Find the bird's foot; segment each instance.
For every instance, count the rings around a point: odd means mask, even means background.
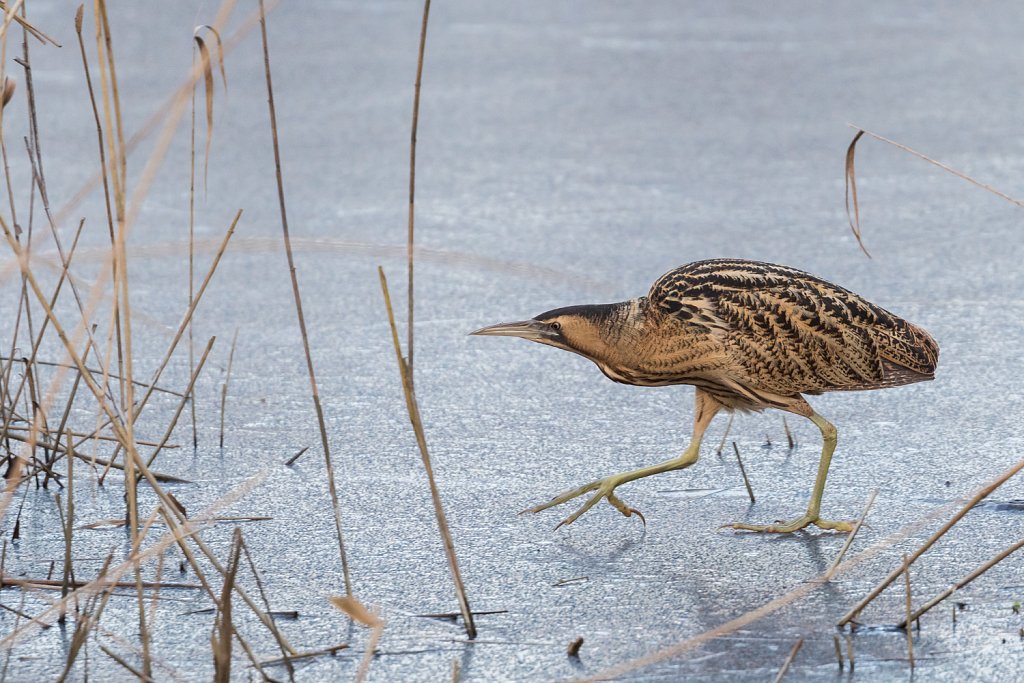
[[[806,514],[801,517],[787,522],[781,522],[770,525],[757,525],[742,523],[734,523],[725,525],[721,528],[726,528],[765,533],[790,533],[804,528],[812,524],[823,529],[844,532],[852,532],[855,523],[844,521],[830,521]]]
[[[527,509],[522,512],[536,513],[561,504],[590,492],[596,491],[580,508],[559,523],[555,528],[570,524],[575,521],[603,498],[605,499],[625,516],[629,517],[635,514],[646,525],[646,521],[642,513],[638,510],[629,506],[612,492],[620,482],[616,477],[607,477],[560,494],[550,501]]]

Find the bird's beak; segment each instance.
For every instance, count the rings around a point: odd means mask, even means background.
[[[471,335],[490,336],[512,336],[534,341],[546,341],[552,338],[553,333],[549,325],[538,320],[530,320],[497,324],[479,329],[471,333]]]

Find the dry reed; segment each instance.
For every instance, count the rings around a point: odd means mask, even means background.
[[[913,671],[915,663],[913,648],[913,643],[912,630],[909,626],[912,609],[912,594],[910,574],[910,562],[906,553],[903,553],[903,574],[905,582],[905,603],[906,623],[905,630],[909,664]]]
[[[755,497],[741,458],[739,448],[734,440],[732,444],[736,457],[750,501],[752,505],[756,503]]]
[[[333,605],[346,614],[349,618],[363,626],[371,629],[371,635],[367,642],[366,647],[354,680],[355,683],[363,683],[384,628],[384,621],[375,610],[370,612],[355,596],[345,596],[343,597],[331,597],[330,601]]]
[[[228,387],[230,381],[233,362],[237,342],[238,330],[237,325],[232,338],[224,380],[221,391],[220,416],[219,447],[223,449],[224,445],[225,418]]]
[[[264,4],[264,0],[260,0],[260,26],[263,51],[264,71],[267,89],[269,113],[275,164],[275,174],[277,185],[277,194],[285,249],[291,282],[295,308],[303,346],[313,401],[317,417],[325,460],[326,471],[346,595],[352,595],[352,586],[343,536],[340,505],[336,487],[334,470],[327,433],[325,419],[320,399],[312,357],[292,248],[287,218],[276,113],[274,101]]]
[[[415,435],[424,467],[428,480],[436,519],[455,587],[457,597],[467,635],[472,640],[476,635],[476,629],[459,568],[452,537],[448,526],[439,492],[435,480],[418,405],[411,379],[411,370],[403,356],[386,279],[383,268],[378,267],[379,275],[403,389],[407,410]]]
[[[911,564],[941,538],[979,502],[1024,468],[1024,459],[1007,470],[987,485],[978,490],[959,511],[915,551],[910,555],[909,560]],[[903,566],[898,566],[840,619],[836,626],[842,627],[855,620],[862,610],[893,582],[898,578],[903,571]]]
[[[797,654],[803,645],[804,639],[800,638],[793,646],[788,656],[773,681],[773,683],[780,683],[783,679],[788,671]]]
[[[915,622],[924,614],[938,604],[952,595],[958,590],[964,587],[1015,552],[1024,546],[1024,537],[980,565],[966,576],[956,581],[949,587],[928,601],[898,624],[902,628],[908,628],[909,623]]]
[[[420,32],[411,126],[410,143],[407,242],[407,359],[410,381],[414,387],[414,237],[416,153],[421,87],[430,4],[430,0],[425,0],[424,5]]]

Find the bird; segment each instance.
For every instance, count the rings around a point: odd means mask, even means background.
[[[745,259],[711,259],[681,265],[660,277],[645,296],[615,303],[554,308],[529,320],[492,325],[475,331],[471,335],[518,337],[578,354],[594,362],[606,377],[621,384],[652,387],[683,384],[695,386],[695,407],[692,440],[679,457],[593,481],[524,511],[539,512],[591,493],[588,499],[557,526],[571,524],[603,498],[627,518],[636,513],[646,526],[644,515],[615,495],[617,487],[630,481],[692,466],[698,461],[701,441],[712,419],[721,411],[758,412],[771,408],[808,418],[822,433],[822,450],[808,508],[804,514],[790,520],[766,524],[733,523],[723,526],[752,532],[789,533],[814,525],[822,530],[853,531],[852,522],[827,520],[819,515],[829,466],[837,443],[837,428],[812,408],[804,396],[827,392],[881,389],[933,379],[940,351],[930,333],[848,290],[796,268]]]

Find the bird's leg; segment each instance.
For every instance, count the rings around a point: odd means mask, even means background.
[[[835,427],[823,417],[812,411],[807,417],[820,428],[823,438],[823,446],[817,474],[808,509],[806,514],[796,519],[771,525],[755,525],[740,523],[725,525],[731,528],[760,532],[777,533],[789,533],[806,527],[812,524],[820,528],[847,532],[853,530],[853,523],[845,521],[832,521],[819,518],[821,500],[832,455],[837,443],[837,432]]]
[[[627,517],[635,514],[645,522],[643,515],[636,509],[629,506],[614,494],[615,488],[624,483],[663,472],[686,468],[697,462],[703,434],[715,415],[723,406],[699,387],[696,391],[696,400],[693,437],[689,446],[680,456],[660,463],[600,479],[563,493],[546,503],[529,508],[523,512],[538,512],[566,502],[592,491],[596,491],[582,506],[558,525],[560,526],[572,523],[603,498]]]

